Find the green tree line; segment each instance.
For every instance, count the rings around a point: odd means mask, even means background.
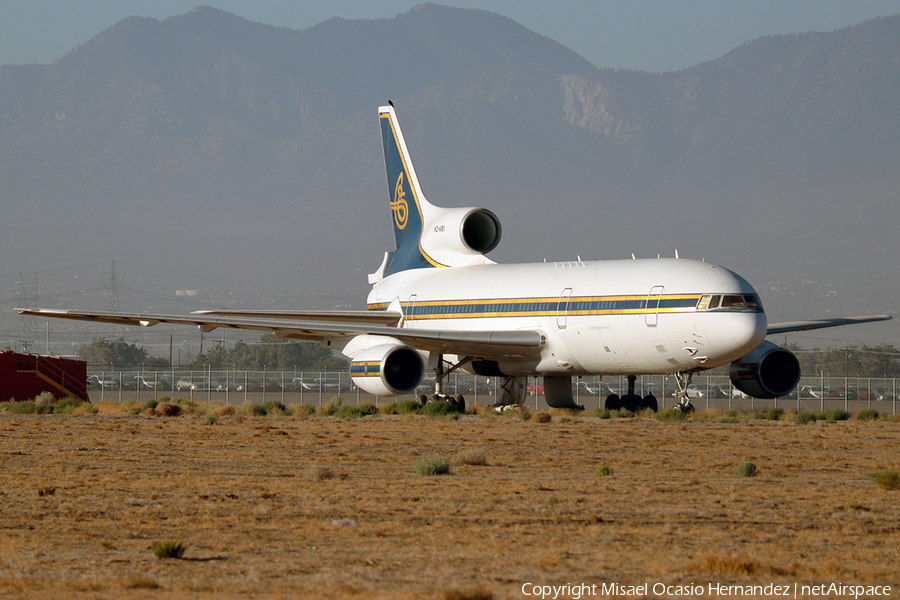
[[[230,349],[221,344],[215,344],[203,353],[196,356],[186,368],[197,370],[209,368],[216,370],[300,370],[319,371],[324,370],[337,371],[349,369],[347,358],[338,356],[318,343],[280,339],[272,333],[262,334],[258,342],[250,344],[240,340]],[[143,348],[127,343],[122,337],[114,340],[96,339],[79,349],[77,355],[88,363],[88,369],[136,370],[141,368],[149,370],[170,368],[166,358],[150,356]]]

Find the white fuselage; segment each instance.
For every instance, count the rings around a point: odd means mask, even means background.
[[[539,330],[548,342],[534,360],[502,362],[500,368],[509,375],[665,374],[716,367],[748,354],[764,340],[767,322],[762,307],[740,306],[734,297],[758,298],[751,285],[737,274],[713,264],[683,259],[651,259],[469,266],[465,267],[405,270],[375,284],[368,298],[369,309],[384,310],[397,299],[403,307],[405,328],[468,331]],[[708,311],[700,301],[702,297],[731,297],[733,306]]]

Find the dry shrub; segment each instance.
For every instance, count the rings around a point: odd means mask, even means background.
[[[235,408],[231,405],[226,405],[216,409],[214,412],[215,415],[220,417],[229,416],[233,416],[236,412]]]
[[[52,412],[57,403],[55,396],[50,392],[45,391],[37,395],[34,399],[34,404],[36,411],[40,414]]]
[[[550,408],[546,411],[552,416],[560,418],[560,422],[566,422],[562,419],[570,419],[576,416],[580,416],[581,411],[576,411],[571,409],[565,408]],[[634,416],[631,412],[629,416]]]
[[[315,481],[322,481],[334,478],[334,472],[329,467],[321,465],[313,465],[308,468],[307,474],[309,479]]]
[[[167,402],[162,402],[157,405],[155,409],[155,413],[160,416],[165,416],[170,417],[179,416],[182,412],[182,406],[178,404],[175,404]]]
[[[450,461],[445,458],[423,457],[414,463],[414,470],[421,475],[439,475],[448,474],[450,471]]]
[[[695,561],[689,564],[687,568],[688,572],[695,572],[734,576],[786,576],[796,572],[796,564],[791,568],[763,564],[746,555],[738,555],[719,554],[715,555],[709,555],[699,561]]]
[[[154,544],[151,549],[154,555],[160,560],[169,558],[182,559],[187,547],[186,543],[180,540],[168,540],[166,541]]]
[[[758,473],[758,469],[756,465],[752,462],[748,461],[743,461],[736,466],[735,472],[738,476],[747,477],[752,477]]]
[[[289,407],[289,411],[292,416],[302,419],[305,419],[315,415],[316,411],[316,407],[312,405],[306,404],[299,404],[301,405],[294,404]]]
[[[160,585],[154,580],[148,577],[141,575],[132,575],[122,583],[126,589],[159,589]]]
[[[900,487],[900,472],[893,470],[882,470],[868,474],[871,478],[881,489],[888,490],[893,490]]]
[[[480,586],[476,588],[465,590],[454,590],[444,591],[443,600],[494,600],[494,594]]]
[[[732,555],[711,555],[702,560],[698,570],[705,572],[726,575],[753,575],[760,571],[760,566],[755,560],[747,556],[740,555],[736,556]]]
[[[466,448],[457,453],[454,458],[454,463],[477,466],[485,466],[487,462],[485,451],[479,448]]]
[[[535,413],[531,415],[529,422],[534,423],[551,423],[552,419],[551,415],[545,411],[541,411]]]

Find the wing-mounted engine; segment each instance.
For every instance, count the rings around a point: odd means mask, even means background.
[[[770,342],[766,341],[750,353],[731,363],[730,376],[732,383],[738,390],[756,398],[769,399],[787,395],[795,389],[800,379],[800,368],[799,361],[793,353]]]
[[[494,249],[499,243],[501,236],[501,225],[496,215],[487,209],[467,207],[461,208],[443,208],[431,205],[424,216],[424,226],[420,242],[423,251],[437,263],[447,266],[464,266],[493,263],[483,255]]]
[[[396,340],[363,335],[356,338],[345,348],[344,353],[352,356],[350,368],[353,383],[367,392],[377,396],[393,396],[413,392],[421,381],[424,374],[425,365],[422,357],[416,350]],[[376,339],[385,342],[370,345]],[[353,345],[365,348],[356,351]]]

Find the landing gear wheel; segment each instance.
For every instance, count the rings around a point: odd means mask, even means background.
[[[617,394],[610,394],[606,399],[604,405],[605,409],[611,411],[618,410],[623,407],[622,401]]]
[[[686,414],[694,413],[694,408],[691,402],[688,401],[681,404],[676,405],[673,410],[679,411]]]
[[[638,396],[634,394],[627,394],[621,398],[622,407],[630,412],[635,413],[642,409],[642,399]]]
[[[464,397],[458,393],[453,395],[450,399],[456,406],[458,410],[461,414],[465,412],[466,406]]]
[[[424,394],[417,394],[416,399],[420,405],[424,406],[428,401],[428,396]]]
[[[658,403],[656,398],[651,394],[649,394],[643,398],[643,405],[645,409],[648,409],[654,412],[658,412]]]

